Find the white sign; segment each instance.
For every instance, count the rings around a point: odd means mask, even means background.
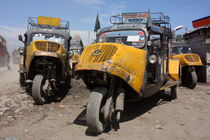
[[[210,65],[207,65],[206,70],[206,82],[209,83],[210,83]]]
[[[210,39],[206,39],[206,44],[210,44]]]
[[[207,63],[210,63],[210,53],[206,53],[206,57]]]
[[[128,36],[127,38],[127,42],[138,42],[139,40],[139,35],[131,35],[133,36]]]

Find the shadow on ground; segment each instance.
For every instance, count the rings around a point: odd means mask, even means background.
[[[48,97],[47,98],[46,104],[48,104],[54,102],[61,102],[66,96],[70,94],[69,90],[71,89],[69,88],[67,88],[63,87],[65,88],[60,88],[60,91],[55,91],[57,92],[54,91],[55,94]],[[24,88],[27,94],[32,97],[32,84],[30,85],[28,85],[25,87]]]
[[[121,116],[120,122],[119,123],[115,121],[112,122],[111,127],[109,127],[106,131],[105,129],[105,133],[109,132],[112,129],[114,129],[116,132],[119,128],[120,130],[120,123],[123,122],[129,121],[134,119],[146,113],[154,107],[160,105],[164,104],[172,100],[167,100],[169,99],[159,94],[157,94],[145,100],[136,102],[125,103],[124,110],[124,111]],[[85,126],[87,126],[86,121],[86,109],[84,109],[77,117],[74,121],[73,124]],[[85,133],[86,135],[91,136],[97,136],[97,135],[92,133],[88,131],[88,128]]]

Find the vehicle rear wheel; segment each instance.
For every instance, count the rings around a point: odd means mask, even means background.
[[[86,115],[87,119],[88,130],[95,133],[101,133],[106,129],[108,122],[104,120],[104,114],[102,110],[102,108],[105,104],[106,99],[105,98],[105,94],[107,93],[107,89],[102,87],[96,87],[92,92],[89,98],[88,104],[87,107],[87,111]]]
[[[197,76],[195,71],[191,71],[189,75],[189,81],[187,81],[187,87],[191,89],[194,89],[197,83]]]
[[[45,97],[44,93],[45,94],[42,89],[43,86],[45,82],[44,77],[41,75],[36,75],[33,82],[32,89],[32,96],[34,100],[35,104],[40,105],[44,104],[46,101]]]
[[[19,82],[21,87],[24,87],[25,85],[25,77],[24,73],[20,73],[19,76]]]
[[[177,85],[171,87],[171,92],[170,96],[171,100],[173,100],[177,99]]]

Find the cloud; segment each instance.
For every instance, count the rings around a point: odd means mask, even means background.
[[[23,42],[22,44],[18,39],[18,35],[20,34],[24,34],[24,33],[26,30],[26,28],[14,27],[7,26],[3,25],[0,25],[0,34],[6,39],[7,43],[7,47],[9,52],[11,52],[13,49],[18,48],[21,46],[23,46]]]
[[[19,34],[23,34],[26,30],[26,28],[14,27],[7,26],[3,25],[0,25],[0,33],[4,36],[6,37],[4,38],[13,39],[17,39],[17,37]]]

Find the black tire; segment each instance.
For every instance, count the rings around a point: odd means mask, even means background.
[[[102,87],[96,87],[92,92],[89,98],[88,104],[87,107],[86,117],[88,128],[88,130],[94,133],[100,134],[101,133],[105,130],[107,126],[107,122],[106,122],[103,120],[104,116],[101,112],[101,109],[105,103],[104,101],[104,97],[107,92],[107,89]]]
[[[26,85],[25,81],[26,83],[25,78],[25,77],[24,73],[20,73],[19,76],[19,82],[21,87],[24,87]]]
[[[42,90],[43,84],[44,86],[45,81],[42,75],[36,75],[33,82],[32,89],[32,96],[35,103],[35,104],[40,105],[44,104],[46,101],[46,99],[43,91]]]
[[[177,89],[177,85],[173,86],[172,85],[171,90],[170,99],[173,100],[177,99],[177,94],[178,90]]]
[[[71,89],[71,76],[67,76],[65,80],[65,87],[69,89],[70,87]]]
[[[191,71],[189,77],[189,81],[187,81],[187,87],[191,89],[194,89],[197,83],[197,76],[195,71]]]

